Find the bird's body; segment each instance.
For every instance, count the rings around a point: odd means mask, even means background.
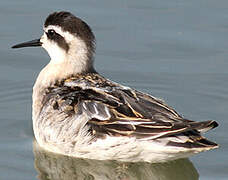
[[[34,41],[27,43],[14,46],[17,47],[42,45],[48,52],[51,58],[50,63],[41,71],[33,88],[33,127],[35,136],[38,143],[47,150],[71,156],[103,160],[111,159],[123,161],[138,161],[159,162],[187,157],[195,153],[211,149],[216,148],[218,145],[202,137],[200,133],[210,130],[218,125],[215,121],[196,122],[185,119],[161,100],[149,95],[111,81],[106,79],[97,73],[93,68],[94,36],[88,25],[68,12],[58,12],[50,15],[46,20],[44,27],[45,34],[34,45]]]

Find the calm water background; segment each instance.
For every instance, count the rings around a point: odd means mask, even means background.
[[[190,158],[202,180],[227,179],[228,175],[228,137],[227,133],[228,125],[228,39],[228,0],[194,0],[190,1],[178,0],[141,0],[112,1],[100,0],[88,0],[50,1],[0,0],[0,7],[0,105],[0,179],[19,180],[36,179],[37,173],[34,166],[32,120],[31,119],[31,97],[33,84],[40,70],[48,62],[49,58],[46,52],[40,48],[31,48],[16,50],[9,49],[13,44],[37,38],[41,35],[43,22],[49,13],[58,10],[67,10],[82,18],[92,27],[97,39],[96,69],[105,76],[113,80],[162,98],[170,105],[187,118],[195,120],[201,120],[214,119],[221,125],[206,135],[210,139],[215,141],[221,145],[220,149],[202,153]]]

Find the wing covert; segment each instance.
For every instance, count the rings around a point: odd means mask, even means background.
[[[156,138],[174,135],[190,131],[197,131],[197,127],[204,126],[201,124],[197,124],[192,121],[183,119],[177,112],[168,106],[162,101],[149,95],[145,94],[106,80],[102,79],[102,76],[88,76],[81,78],[68,78],[65,82],[50,89],[47,101],[51,99],[55,101],[53,108],[69,116],[77,116],[82,114],[86,116],[87,122],[86,124],[90,127],[90,130],[93,135],[102,136],[106,134],[114,136],[133,136],[137,138],[148,139],[156,139]]]

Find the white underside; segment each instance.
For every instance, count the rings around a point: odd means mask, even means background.
[[[148,162],[153,163],[164,162],[177,159],[184,158],[188,157],[196,153],[207,150],[208,149],[191,149],[181,148],[177,147],[163,146],[158,143],[154,142],[142,141],[137,140],[134,138],[120,137],[108,137],[105,139],[100,139],[89,145],[85,145],[75,146],[70,150],[68,144],[57,144],[53,145],[49,143],[47,144],[39,144],[45,149],[57,153],[66,155],[74,157],[101,160],[115,160],[129,162]],[[66,152],[62,151],[65,145],[68,146],[68,151]]]

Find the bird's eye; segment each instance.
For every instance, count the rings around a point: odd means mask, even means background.
[[[46,33],[48,37],[49,38],[53,38],[56,34],[56,33],[53,29],[49,29],[51,30],[47,30],[49,31],[47,32]]]

